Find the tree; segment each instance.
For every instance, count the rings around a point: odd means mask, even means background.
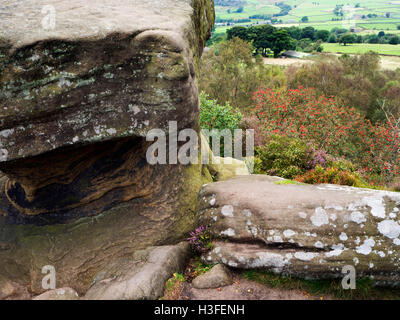
[[[268,56],[267,49],[273,50],[275,58],[282,50],[289,49],[294,49],[294,45],[293,40],[290,35],[286,29],[277,29],[271,25],[265,24],[267,25],[255,26],[249,28],[241,27],[240,26],[232,28],[227,31],[227,39],[230,40],[236,37],[246,41],[252,41],[253,45],[257,52],[262,54],[264,56]]]
[[[277,29],[273,34],[272,43],[272,47],[270,48],[274,51],[274,56],[277,57],[283,50],[292,49],[294,48],[294,45],[293,40],[288,33],[287,30],[281,29]]]
[[[291,37],[294,39],[299,40],[301,39],[301,30],[300,28],[295,26],[290,26],[292,27],[286,28],[286,29]]]
[[[298,48],[299,46],[301,50],[303,50],[311,46],[312,44],[312,43],[311,39],[307,38],[305,38],[298,41]]]
[[[260,25],[262,26],[257,26],[249,28],[249,38],[250,42],[252,39],[254,47],[257,51],[258,52],[265,56],[266,55],[265,50],[269,48],[272,49],[272,47],[273,35],[276,29],[276,28],[270,25]]]
[[[385,32],[383,31],[381,31],[378,33],[378,37],[383,37],[385,34]]]
[[[336,43],[337,41],[337,36],[335,34],[331,34],[329,38],[328,37],[328,42],[331,43]]]
[[[343,43],[344,46],[348,45],[346,44],[351,44],[356,42],[356,38],[355,35],[351,34],[346,34],[342,36],[339,39],[339,44]]]
[[[316,36],[316,40],[323,40],[321,41],[326,42],[328,40],[330,33],[329,31],[325,30],[319,30],[318,32],[317,30]]]
[[[372,44],[376,44],[379,43],[379,37],[377,35],[373,35],[369,38],[368,43]]]
[[[397,29],[400,30],[400,25],[397,25]]]
[[[271,49],[274,53],[275,58],[283,50],[289,49],[293,49],[294,45],[293,40],[286,29],[276,29],[275,27],[268,25],[263,25],[261,26],[251,27],[249,31],[249,39],[253,40],[253,44],[257,51],[258,52],[265,56],[267,55],[267,49]]]
[[[244,11],[244,7],[242,6],[241,6],[234,12],[238,13],[242,13]]]
[[[396,36],[391,37],[389,41],[389,44],[396,45],[400,44],[400,40],[399,36],[395,35]]]
[[[304,28],[303,27],[301,34],[301,38],[310,38],[311,40],[315,40],[315,29],[313,27],[309,26]]]
[[[317,40],[312,46],[312,51],[321,52],[322,52],[324,48],[322,46],[322,40]]]
[[[240,26],[236,26],[227,30],[227,40],[230,40],[234,38],[235,37],[248,41],[249,39],[248,34],[248,30],[246,27]]]
[[[301,22],[306,23],[310,20],[309,19],[307,16],[303,16],[301,19]]]

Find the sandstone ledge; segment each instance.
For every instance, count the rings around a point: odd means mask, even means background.
[[[230,180],[207,185],[200,193],[197,212],[200,223],[210,225],[217,238],[214,249],[204,257],[205,261],[224,264],[234,268],[255,269],[266,269],[279,274],[287,274],[307,278],[343,278],[342,268],[348,264],[355,267],[358,278],[370,277],[381,285],[400,286],[400,215],[400,193],[373,190],[331,185],[304,185],[285,183],[280,178],[258,175],[238,177]]]

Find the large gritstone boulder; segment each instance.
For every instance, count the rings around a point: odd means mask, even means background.
[[[279,274],[296,276],[309,279],[344,278],[343,267],[350,266],[355,268],[357,278],[371,277],[378,285],[400,286],[400,193],[389,192],[330,185],[305,185],[273,177],[258,175],[236,177],[230,180],[206,185],[200,193],[198,208],[198,217],[201,224],[208,225],[217,238],[213,250],[203,257],[207,262],[222,263],[233,268],[252,269],[265,269]]]
[[[5,283],[28,287],[33,296],[42,293],[43,266],[54,266],[58,288],[71,287],[83,296],[93,282],[93,278],[109,262],[150,246],[176,243],[193,228],[195,206],[198,190],[211,176],[199,165],[152,165],[147,161],[146,152],[151,144],[145,137],[151,129],[162,129],[168,136],[169,122],[176,123],[176,131],[188,128],[198,130],[199,105],[195,77],[198,61],[214,22],[213,0],[86,0],[2,0],[0,8],[0,170],[5,174],[0,180],[0,287]]]

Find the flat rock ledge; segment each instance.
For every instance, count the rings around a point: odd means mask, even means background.
[[[346,266],[354,266],[357,278],[372,278],[378,286],[400,287],[400,227],[399,223],[400,193],[363,189],[333,185],[307,185],[294,183],[280,178],[261,175],[235,177],[230,180],[214,183],[203,187],[198,200],[197,213],[200,224],[209,225],[216,238],[213,249],[202,258],[209,263],[221,263],[233,268],[250,269],[264,269],[279,274],[311,279],[343,278],[342,268]]]
[[[136,252],[133,257],[117,261],[109,265],[97,275],[94,283],[84,297],[83,300],[152,300],[157,299],[163,295],[166,281],[176,272],[183,270],[187,263],[190,257],[191,251],[188,243],[183,242],[174,246],[167,246],[151,247],[141,251]]]

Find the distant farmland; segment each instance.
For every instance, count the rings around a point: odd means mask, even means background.
[[[335,27],[341,27],[348,28],[352,27],[363,28],[364,30],[389,31],[396,31],[399,24],[400,26],[400,1],[380,0],[348,0],[344,2],[341,0],[291,0],[286,1],[254,0],[242,1],[240,6],[216,6],[217,19],[221,19],[233,21],[240,19],[247,19],[255,15],[264,15],[266,19],[250,19],[250,22],[242,23],[240,25],[247,25],[259,23],[268,20],[268,17],[279,14],[272,19],[276,19],[282,24],[291,24],[303,27],[308,26],[312,26],[318,29],[330,30]],[[280,2],[289,5],[291,9],[287,14],[279,15],[282,11],[282,7],[275,5]],[[217,27],[216,33],[221,33],[226,31],[227,27]],[[346,7],[341,7],[334,13],[336,5],[342,4],[346,2]],[[301,22],[302,17],[307,17],[308,23]],[[223,4],[228,5],[233,0],[225,0]]]
[[[380,44],[365,44],[367,43],[359,44],[353,44],[344,46],[336,43],[323,43],[324,52],[341,53],[356,54],[361,53],[359,54],[365,53],[369,51],[374,51],[380,54],[387,55],[393,55],[400,56],[400,45]]]

